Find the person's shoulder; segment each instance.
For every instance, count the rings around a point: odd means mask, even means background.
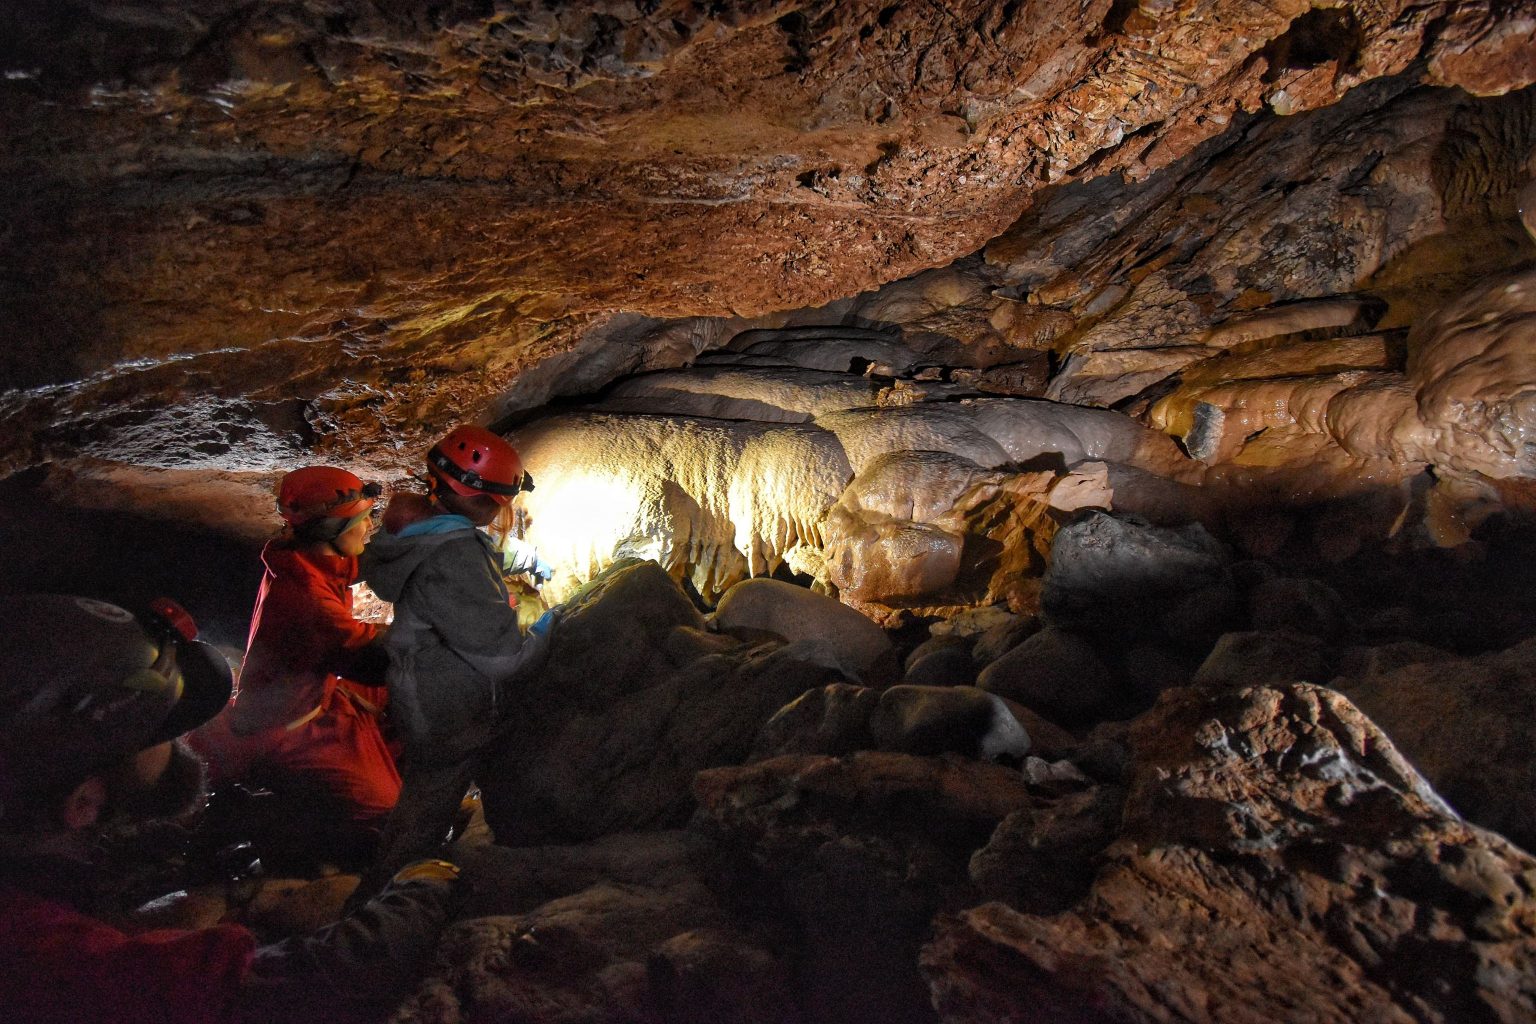
[[[387,534],[395,535],[408,526],[432,517],[434,513],[429,499],[425,496],[417,493],[404,492],[392,495],[383,514],[382,527]]]

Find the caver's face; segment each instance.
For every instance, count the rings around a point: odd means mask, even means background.
[[[362,552],[374,528],[372,518],[364,517],[336,537],[331,543],[338,553],[347,557],[355,557]]]

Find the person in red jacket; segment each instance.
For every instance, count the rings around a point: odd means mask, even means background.
[[[257,598],[237,691],[226,713],[192,736],[193,745],[207,760],[216,785],[231,780],[255,780],[278,791],[296,814],[286,815],[290,836],[347,865],[369,856],[382,823],[397,801],[402,781],[378,719],[388,699],[382,682],[388,661],[381,644],[384,628],[354,618],[351,587],[357,576],[357,558],[371,534],[371,514],[379,489],[345,470],[311,466],[286,474],[279,484],[277,503],[287,529],[263,550],[264,575]]]
[[[443,861],[420,862],[401,872],[379,898],[321,931],[264,946],[239,924],[134,932],[126,925],[134,844],[190,816],[205,801],[201,762],[178,737],[222,708],[232,688],[229,667],[213,648],[198,642],[190,616],[168,601],[140,620],[119,606],[82,597],[21,595],[0,597],[0,936],[0,1019],[10,1024],[172,1024],[285,1019],[344,1019],[363,1006],[398,998],[433,947],[457,900],[457,868]]]

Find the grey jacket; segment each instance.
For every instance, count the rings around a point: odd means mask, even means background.
[[[393,603],[395,618],[385,643],[391,660],[387,679],[392,707],[411,746],[463,748],[494,719],[500,692],[517,675],[540,668],[547,653],[547,638],[519,635],[515,610],[508,604],[508,591],[499,570],[500,558],[491,539],[460,516],[443,516],[402,531],[403,535],[377,534],[359,558],[359,574],[380,597]]]

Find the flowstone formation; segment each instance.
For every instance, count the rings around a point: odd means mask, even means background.
[[[555,596],[624,554],[655,558],[711,599],[745,576],[771,574],[782,566],[836,590],[847,603],[874,611],[900,606],[985,604],[1012,599],[1039,574],[1054,526],[1047,511],[1105,501],[1111,478],[1137,474],[1159,479],[1177,476],[1182,459],[1171,441],[1116,414],[1028,400],[997,398],[943,383],[907,385],[902,402],[881,406],[876,382],[785,362],[826,352],[822,344],[798,344],[795,352],[775,356],[774,387],[737,400],[728,394],[734,374],[660,373],[625,386],[616,401],[624,414],[599,410],[545,418],[511,435],[539,485],[519,500],[532,521],[526,536],[557,569]],[[712,416],[679,416],[674,405],[674,379],[685,410],[707,400]],[[855,362],[871,352],[856,340],[847,346]],[[703,390],[715,381],[723,394]]]

